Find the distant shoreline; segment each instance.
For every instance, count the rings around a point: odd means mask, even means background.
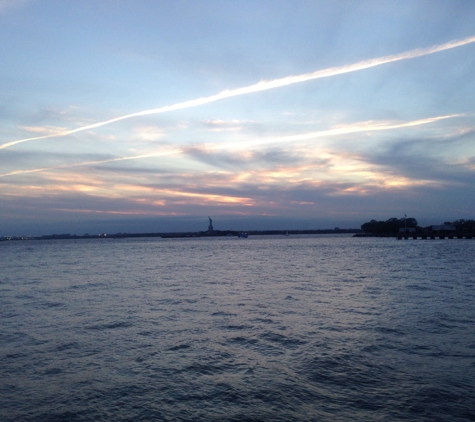
[[[97,235],[91,235],[87,234],[83,235],[59,234],[55,234],[39,236],[17,236],[1,237],[0,241],[23,240],[53,240],[64,239],[68,240],[89,239],[111,239],[134,238],[186,238],[209,237],[238,237],[240,233],[246,233],[250,236],[263,235],[295,235],[318,234],[363,234],[362,229],[313,229],[311,230],[252,230],[246,231],[224,230],[215,230],[211,232],[206,231],[194,232],[169,232],[147,233],[118,233],[112,234],[104,233]]]

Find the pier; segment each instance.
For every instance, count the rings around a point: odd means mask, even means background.
[[[447,239],[475,239],[475,235],[466,233],[452,234],[444,234],[436,233],[438,234],[424,233],[420,234],[413,233],[409,234],[398,234],[396,239],[400,240],[404,239],[406,240],[411,239],[415,240],[420,239],[424,240]]]

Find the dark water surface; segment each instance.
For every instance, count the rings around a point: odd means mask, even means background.
[[[161,420],[226,421],[353,420],[475,421],[475,241],[461,240],[398,241],[391,239],[361,239],[344,236],[276,237],[231,238],[32,241],[0,242],[0,419],[4,421],[138,421]]]

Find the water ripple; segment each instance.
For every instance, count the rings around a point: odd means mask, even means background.
[[[459,421],[475,420],[475,289],[475,242],[398,242],[391,239],[359,239],[342,236],[293,236],[282,238],[253,237],[242,242],[232,238],[198,239],[137,239],[98,241],[9,242],[2,250],[0,293],[0,375],[0,417],[2,421],[251,421],[380,420]]]

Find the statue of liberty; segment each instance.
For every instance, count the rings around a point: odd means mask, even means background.
[[[208,215],[209,223],[208,232],[213,232],[214,228],[213,230],[212,220]]]

